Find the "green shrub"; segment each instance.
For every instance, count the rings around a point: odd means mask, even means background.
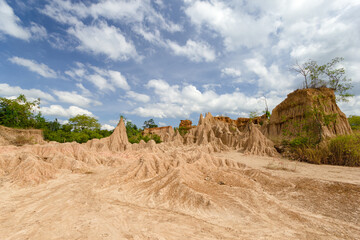
[[[160,136],[156,134],[154,134],[150,137],[157,143],[161,143],[162,142]]]
[[[353,116],[349,116],[348,120],[350,125],[353,130],[360,130],[360,116],[355,116],[351,115]]]
[[[175,127],[174,129],[175,133],[177,130],[182,137],[183,137],[189,132],[189,128],[185,127]]]
[[[308,146],[310,143],[310,141],[308,137],[298,136],[300,137],[297,137],[290,141],[289,144],[291,147],[295,148]]]
[[[183,137],[190,131],[188,129],[183,127],[179,127],[179,129],[178,129],[181,136]]]
[[[329,145],[330,155],[327,163],[330,164],[350,166],[360,166],[360,137],[357,135],[346,135],[342,136],[339,136],[334,138],[329,141]]]
[[[143,136],[141,132],[138,132],[137,134],[129,136],[128,137],[129,142],[133,144],[134,143],[138,143],[142,140],[146,142],[153,140],[157,143],[161,143],[162,142],[160,136],[156,134],[149,135],[145,135]]]
[[[354,166],[360,166],[360,136],[355,134],[351,135],[344,135],[335,137],[329,140],[318,145],[311,145],[301,144],[303,143],[301,139],[294,141],[291,150],[295,158],[299,160],[317,164],[329,164],[333,165]]]

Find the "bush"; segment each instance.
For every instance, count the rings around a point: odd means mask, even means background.
[[[305,147],[305,146],[294,148],[293,151],[296,157],[294,157],[298,160],[315,164],[319,164],[326,163],[329,155],[329,152],[327,144],[323,144],[315,147]]]
[[[161,143],[162,142],[160,136],[156,134],[154,134],[150,137],[157,143]]]
[[[360,166],[360,136],[355,134],[351,135],[346,135],[338,136],[329,140],[318,145],[314,146],[303,144],[301,140],[294,142],[292,147],[291,152],[295,155],[294,158],[301,161],[305,161],[310,163],[321,164],[341,165],[346,166]]]
[[[289,142],[289,145],[294,148],[302,147],[306,147],[306,146],[310,145],[310,141],[308,137],[306,137],[300,136],[295,138]]]
[[[330,155],[328,159],[328,164],[340,165],[351,166],[360,166],[360,136],[356,135],[346,135],[342,136],[339,136],[330,140],[329,145]]]
[[[348,120],[350,125],[353,131],[354,130],[360,130],[360,116],[355,116],[351,115],[353,116],[349,116]]]

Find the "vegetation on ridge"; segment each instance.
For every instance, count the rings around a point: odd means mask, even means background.
[[[344,60],[344,58],[336,57],[329,62],[323,65],[318,65],[317,61],[311,60],[302,64],[296,63],[291,69],[304,77],[303,88],[316,88],[325,87],[334,89],[335,93],[338,94],[337,99],[339,101],[348,101],[348,98],[354,96],[348,92],[353,86],[351,83],[351,79],[348,79],[345,75],[345,69],[342,67],[335,68]]]

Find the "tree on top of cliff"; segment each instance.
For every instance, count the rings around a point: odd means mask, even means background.
[[[96,118],[88,116],[84,114],[80,115],[81,114],[77,115],[76,116],[69,119],[69,124],[72,125],[74,130],[76,131],[91,130],[100,130],[101,125]]]
[[[345,69],[342,67],[338,67],[339,63],[344,60],[344,58],[336,57],[329,62],[323,65],[318,65],[317,61],[311,60],[302,64],[296,63],[291,69],[304,77],[304,88],[315,88],[326,87],[334,89],[334,90],[337,95],[337,101],[348,101],[348,98],[354,96],[348,92],[352,87],[351,80],[346,77],[345,73]]]
[[[156,125],[153,119],[148,119],[150,120],[145,121],[143,126],[144,130],[146,128],[155,128],[159,126],[157,125]]]

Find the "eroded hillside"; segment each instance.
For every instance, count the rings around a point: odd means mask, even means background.
[[[288,164],[285,160],[279,158],[272,141],[262,133],[263,127],[250,122],[241,131],[230,123],[214,118],[210,113],[204,117],[200,116],[198,125],[189,129],[184,136],[172,130],[163,131],[165,142],[157,144],[153,141],[130,144],[127,138],[125,125],[122,119],[110,137],[90,141],[84,144],[54,142],[17,147],[12,145],[0,146],[0,239],[231,239],[360,239],[360,183],[355,180],[359,177],[356,171],[350,172],[341,167],[323,168],[313,165],[299,169],[271,163]],[[332,172],[338,174],[339,178],[325,177]],[[340,179],[342,175],[352,180]]]

